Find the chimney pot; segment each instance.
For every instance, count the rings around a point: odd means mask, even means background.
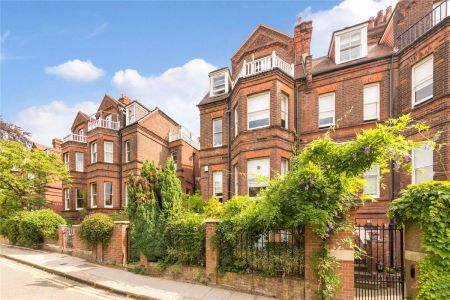
[[[377,14],[377,16],[375,20],[375,26],[378,26],[382,24],[383,20],[383,10],[380,10]]]
[[[374,17],[372,17],[369,19],[368,28],[369,29],[370,29],[374,28],[374,24],[375,22]]]

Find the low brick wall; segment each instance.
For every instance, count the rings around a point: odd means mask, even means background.
[[[86,259],[93,262],[98,262],[117,265],[126,265],[128,253],[127,244],[127,229],[129,226],[129,222],[120,221],[118,222],[114,222],[114,227],[112,236],[108,244],[104,248],[100,243],[94,249],[81,239],[79,235],[80,225],[75,225],[71,226],[72,234],[72,239],[70,243],[69,238],[69,227],[66,225],[60,225],[58,233],[58,240],[55,244],[56,248],[51,246],[47,245],[47,249],[60,251],[68,254]]]

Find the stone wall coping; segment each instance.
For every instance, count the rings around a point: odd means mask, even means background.
[[[207,223],[218,223],[221,221],[218,219],[206,219],[202,222]]]
[[[69,226],[65,224],[63,225],[59,225],[59,227],[67,227]]]
[[[127,224],[127,225],[131,223],[128,221],[114,221],[114,224]]]

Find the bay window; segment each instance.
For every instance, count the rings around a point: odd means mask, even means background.
[[[104,143],[104,162],[109,163],[113,163],[113,143],[114,142],[106,141]]]
[[[237,163],[234,167],[234,195],[239,195],[239,170],[238,165]]]
[[[63,154],[63,158],[64,164],[68,170],[70,168],[69,163],[70,162],[69,159],[69,152],[67,152]]]
[[[247,109],[248,129],[253,129],[265,127],[269,126],[270,122],[270,93],[266,92],[248,97],[247,102]]]
[[[93,143],[91,143],[91,163],[96,163],[97,161],[97,143],[95,142]]]
[[[96,208],[98,203],[97,198],[97,184],[95,183],[91,183],[90,187],[91,195],[91,208]]]
[[[82,153],[77,152],[75,153],[76,163],[76,171],[79,172],[83,172],[84,170],[84,154]]]
[[[289,106],[288,97],[284,94],[282,94],[281,99],[281,126],[284,128],[288,129],[288,104]]]
[[[113,206],[113,198],[112,183],[110,182],[104,182],[104,207],[107,208],[112,208]]]
[[[64,210],[69,210],[70,193],[70,189],[65,188],[64,191]]]
[[[76,210],[79,210],[83,208],[84,197],[83,192],[81,189],[76,189]]]
[[[237,136],[239,132],[239,119],[238,110],[236,106],[234,109],[234,135]]]
[[[289,169],[289,160],[285,159],[281,159],[281,167],[280,174],[281,176],[285,176],[287,173]]]

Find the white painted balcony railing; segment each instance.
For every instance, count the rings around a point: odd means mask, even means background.
[[[64,142],[75,141],[73,142],[87,143],[87,141],[86,136],[82,135],[74,134],[72,133],[64,137],[63,138],[63,144]]]
[[[235,80],[236,83],[239,78],[247,77],[261,73],[275,68],[279,69],[290,76],[294,77],[294,65],[286,62],[284,60],[277,56],[275,51],[273,51],[272,55],[248,62],[244,60],[242,69],[238,76]]]
[[[92,130],[96,128],[105,128],[115,130],[119,130],[120,128],[120,122],[116,121],[112,121],[100,118],[89,122],[88,123],[88,131]]]
[[[191,132],[182,126],[178,132],[173,134],[169,134],[168,141],[170,142],[178,140],[183,140],[192,146],[197,149],[200,149],[200,144],[198,138]]]

